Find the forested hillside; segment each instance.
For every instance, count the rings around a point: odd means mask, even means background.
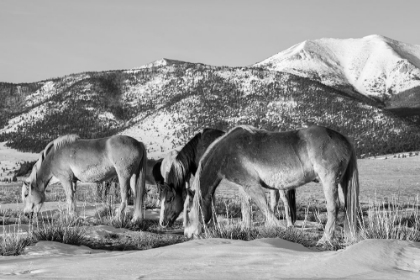
[[[163,152],[182,145],[204,126],[227,129],[239,124],[248,124],[269,130],[282,131],[295,129],[312,124],[328,126],[348,135],[355,143],[359,155],[370,154],[380,154],[420,149],[420,131],[412,120],[397,117],[381,109],[356,100],[339,91],[314,81],[291,74],[254,67],[218,67],[163,59],[138,69],[100,72],[82,73],[26,85],[0,84],[0,97],[8,102],[1,109],[2,126],[0,141],[8,141],[9,146],[26,151],[39,152],[50,141],[63,134],[76,133],[85,138],[95,138],[120,133],[127,134],[145,142],[150,152]]]

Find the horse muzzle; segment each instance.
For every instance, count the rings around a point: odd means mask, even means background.
[[[30,220],[32,220],[34,215],[34,212],[32,211],[30,212],[24,212],[24,216],[28,218]]]

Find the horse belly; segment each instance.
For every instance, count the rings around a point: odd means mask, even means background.
[[[317,178],[310,163],[305,154],[300,154],[299,158],[293,148],[286,147],[282,149],[280,153],[271,157],[268,161],[264,162],[264,170],[260,168],[260,178],[270,187],[278,189],[285,189],[294,188],[312,181]]]
[[[96,163],[98,164],[91,164],[83,168],[77,167],[72,168],[74,174],[77,179],[83,182],[100,182],[111,178],[115,176],[116,175],[116,171],[113,165],[104,165],[100,163]]]
[[[273,188],[280,189],[288,189],[297,187],[307,183],[314,180],[313,176],[308,176],[300,170],[293,169],[295,170],[288,170],[287,172],[281,171],[273,172],[267,176],[264,176],[264,178],[260,178],[264,181],[264,183]]]

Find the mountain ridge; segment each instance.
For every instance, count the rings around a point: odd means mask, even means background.
[[[84,138],[98,138],[118,133],[132,136],[147,144],[150,156],[158,156],[184,144],[196,133],[205,127],[212,127],[226,130],[238,124],[246,124],[274,131],[292,130],[312,124],[328,126],[339,131],[353,139],[359,156],[408,151],[420,149],[420,131],[416,117],[399,117],[382,109],[385,101],[353,91],[351,85],[329,86],[322,82],[323,73],[318,74],[317,80],[269,68],[266,64],[240,67],[214,66],[164,58],[133,69],[78,73],[34,83],[17,84],[0,83],[0,98],[4,101],[0,106],[0,142],[7,141],[9,146],[22,150],[37,152],[43,149],[48,142],[63,134],[75,133]],[[337,80],[342,66],[336,62],[337,53],[330,51],[327,60],[316,52],[325,53],[325,46],[317,43],[306,42],[298,49],[295,44],[287,53],[319,63],[324,63],[327,68],[335,69]],[[405,97],[401,100],[394,99],[404,108]],[[386,39],[374,37],[366,40],[382,41]],[[409,98],[412,93],[405,91]]]
[[[379,101],[386,107],[393,107],[392,97],[414,88],[420,93],[420,46],[401,42],[379,35],[371,35],[358,39],[338,39],[326,38],[314,40],[307,40],[253,65],[272,70],[286,72],[319,81],[329,86],[352,93],[359,93]],[[406,102],[409,106],[411,102]]]

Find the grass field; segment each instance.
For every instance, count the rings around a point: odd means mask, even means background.
[[[28,219],[21,215],[21,183],[0,185],[0,218],[3,236],[0,242],[3,255],[20,254],[26,246],[40,240],[53,240],[71,244],[87,245],[91,248],[113,250],[147,249],[182,242],[186,240],[182,235],[182,224],[178,221],[173,229],[161,229],[157,222],[159,210],[155,207],[156,189],[150,185],[146,203],[148,213],[155,213],[142,224],[130,224],[129,217],[121,222],[115,222],[112,206],[113,198],[109,197],[104,201],[98,201],[95,184],[80,184],[77,193],[78,205],[82,205],[81,219],[69,220],[62,210],[57,210],[57,205],[65,206],[65,197],[64,192],[58,183],[48,187],[47,200],[52,210],[33,225],[28,224]],[[361,230],[362,238],[396,238],[420,241],[419,221],[418,214],[420,187],[420,156],[401,158],[391,156],[374,159],[363,159],[358,161],[360,177],[360,199],[366,227]],[[311,183],[297,189],[298,219],[295,229],[281,229],[264,227],[264,216],[253,206],[254,227],[245,231],[237,222],[240,218],[240,200],[236,189],[225,186],[218,188],[216,193],[217,203],[216,211],[220,218],[217,226],[205,230],[204,238],[216,237],[249,240],[265,237],[279,237],[311,247],[316,246],[316,242],[322,235],[323,226],[326,221],[325,200],[321,184]],[[320,250],[328,250],[346,247],[341,231],[337,231],[338,243],[328,247],[319,247]],[[98,235],[97,231],[103,227],[124,229],[123,233],[110,230],[105,234]],[[278,217],[282,218],[283,208],[279,205]],[[20,234],[19,230],[28,233],[25,235]]]

